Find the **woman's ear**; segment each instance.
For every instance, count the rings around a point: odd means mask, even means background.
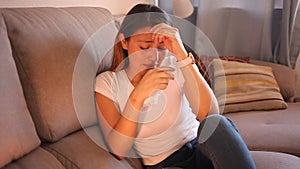
[[[120,33],[118,37],[121,43],[123,49],[126,50],[129,48],[127,46],[128,44],[123,33]]]

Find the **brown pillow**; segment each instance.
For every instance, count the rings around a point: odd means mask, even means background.
[[[284,101],[277,83],[274,77],[271,67],[265,66],[259,66],[247,63],[236,62],[232,61],[231,62],[219,59],[214,59],[212,63],[214,68],[214,91],[219,103],[221,113],[237,112],[244,111],[256,110],[260,110],[283,109],[288,107],[285,101]]]

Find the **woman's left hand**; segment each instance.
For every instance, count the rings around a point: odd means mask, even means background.
[[[169,51],[173,53],[178,60],[184,59],[187,55],[187,53],[182,42],[179,31],[178,29],[167,24],[163,23],[159,24],[158,24],[152,27],[150,31],[153,33],[153,38],[156,42],[160,43],[164,43],[164,44]]]

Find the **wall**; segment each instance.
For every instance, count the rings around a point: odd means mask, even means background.
[[[80,6],[97,6],[104,7],[108,9],[115,15],[119,15],[127,13],[128,10],[133,6],[138,3],[154,3],[155,0],[0,0],[0,7],[39,7],[43,6],[54,7],[59,7]]]

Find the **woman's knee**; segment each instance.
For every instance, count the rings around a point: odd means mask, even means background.
[[[211,115],[206,118],[203,122],[205,123],[209,123],[216,124],[221,127],[223,126],[228,127],[233,127],[236,131],[237,129],[233,122],[228,118],[222,115],[216,114],[212,115]]]
[[[227,118],[225,116],[217,114],[214,114],[207,116],[204,121],[207,120],[224,120]]]
[[[204,142],[205,141],[210,137],[220,132],[224,132],[224,130],[233,130],[237,131],[236,127],[235,126],[231,120],[226,117],[222,115],[213,114],[215,115],[211,115],[205,118],[201,123],[198,130],[198,137],[200,142]]]
[[[211,115],[207,116],[202,122],[201,121],[200,128],[202,127],[202,128],[206,125],[207,125],[211,127],[213,127],[226,124],[233,124],[228,118],[222,115],[216,114]]]

